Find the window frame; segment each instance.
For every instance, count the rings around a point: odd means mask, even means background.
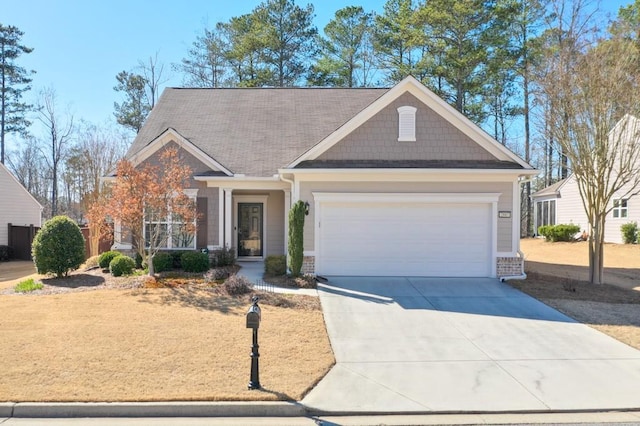
[[[416,116],[417,108],[412,106],[402,106],[397,108],[398,116],[398,142],[416,142]]]
[[[624,219],[628,218],[628,198],[620,198],[618,199],[614,199],[613,202],[612,217],[618,219]]]
[[[197,244],[197,214],[193,222],[195,230],[191,238],[192,240],[192,246],[186,247],[174,247],[173,244],[175,239],[174,234],[174,228],[177,224],[178,228],[182,227],[186,222],[178,222],[173,220],[173,214],[169,212],[168,216],[162,220],[154,221],[148,221],[146,213],[144,216],[143,223],[143,241],[147,250],[149,247],[149,242],[147,236],[147,227],[153,225],[167,227],[164,231],[164,245],[158,245],[156,248],[160,250],[196,250]],[[187,190],[189,189],[183,191],[194,203],[194,207],[197,212],[197,190]]]

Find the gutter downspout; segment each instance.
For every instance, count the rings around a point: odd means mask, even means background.
[[[524,280],[528,277],[524,271],[524,255],[522,251],[518,249],[518,256],[522,259],[521,270],[521,274],[519,275],[506,276],[500,277],[500,282],[504,282],[508,280]]]

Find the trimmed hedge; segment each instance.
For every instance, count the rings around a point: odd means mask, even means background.
[[[119,256],[122,256],[122,253],[117,251],[112,250],[103,253],[99,255],[98,263],[99,267],[103,269],[109,269],[111,261],[115,258]]]
[[[181,256],[181,261],[182,269],[186,272],[193,272],[198,273],[207,271],[209,268],[209,258],[207,253],[197,252],[184,252]]]
[[[120,255],[113,258],[109,265],[109,269],[111,274],[116,277],[124,275],[130,275],[135,268],[135,260],[128,256]]]
[[[153,266],[156,273],[167,271],[173,269],[173,258],[169,253],[165,252],[157,252],[153,258]]]
[[[85,241],[79,227],[76,222],[66,216],[56,216],[46,222],[35,237],[32,246],[32,254],[38,273],[43,274],[53,273],[59,278],[67,275],[72,270],[78,269],[85,259]]]
[[[580,226],[572,224],[559,224],[557,225],[550,225],[540,226],[538,229],[538,234],[544,236],[547,241],[555,242],[564,241],[568,242],[575,240],[575,235],[581,230]]]
[[[266,256],[265,263],[265,273],[272,276],[281,276],[286,274],[287,270],[286,260],[286,256],[282,255],[276,256],[277,255]]]

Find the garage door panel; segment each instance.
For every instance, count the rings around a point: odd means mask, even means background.
[[[319,272],[329,275],[369,275],[490,276],[490,204],[463,204],[405,203],[323,203],[320,220],[319,261]]]

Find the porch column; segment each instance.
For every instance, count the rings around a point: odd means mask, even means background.
[[[225,242],[224,236],[225,228],[224,224],[225,210],[225,199],[224,192],[223,188],[218,188],[218,245],[220,248],[224,248]]]
[[[225,188],[224,191],[225,204],[224,225],[225,229],[224,242],[225,247],[233,247],[232,230],[233,219],[232,216],[233,208],[232,201],[232,195],[233,189]]]
[[[284,245],[285,255],[288,255],[288,245],[289,225],[289,221],[288,219],[291,206],[291,191],[287,189],[284,190],[284,228],[285,232],[284,241]]]

